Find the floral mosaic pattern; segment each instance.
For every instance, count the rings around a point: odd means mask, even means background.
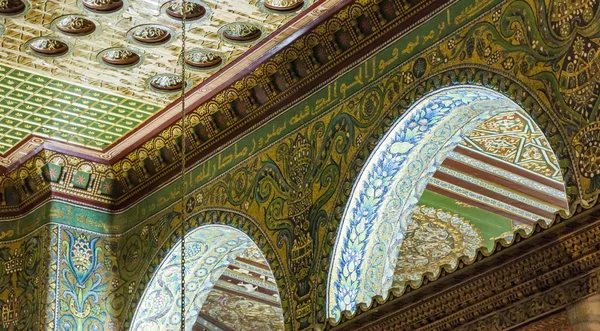
[[[236,229],[224,226],[213,225],[200,227],[187,235],[186,240],[186,296],[185,300],[186,312],[186,329],[191,330],[202,307],[211,290],[228,266],[236,257],[255,245],[248,236]],[[158,268],[149,284],[145,290],[133,319],[132,330],[172,330],[179,329],[181,321],[180,301],[181,297],[181,244],[177,243]]]
[[[359,302],[370,302],[375,295],[385,296],[391,286],[399,248],[404,238],[412,212],[429,179],[450,151],[477,126],[498,113],[519,109],[516,104],[497,93],[486,89],[476,88],[454,87],[435,92],[415,104],[388,133],[379,144],[367,162],[354,187],[340,227],[332,261],[328,295],[328,314],[337,319],[342,311],[354,311]]]
[[[441,266],[446,264],[455,266],[458,258],[464,256],[473,257],[476,253],[477,249],[483,245],[483,239],[475,227],[468,221],[458,215],[447,212],[442,209],[438,209],[425,205],[421,205],[414,210],[411,221],[407,229],[404,242],[401,246],[398,262],[395,269],[394,280],[394,288],[399,282],[414,281],[420,281],[424,273],[428,272],[435,274],[439,272]]]

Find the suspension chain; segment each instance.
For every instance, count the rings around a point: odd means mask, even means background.
[[[182,81],[181,94],[181,106],[182,104],[181,125],[182,129],[181,135],[182,139],[181,150],[181,169],[182,191],[181,206],[182,204],[181,255],[181,304],[180,308],[181,312],[180,330],[185,331],[185,276],[185,237],[186,233],[185,224],[187,220],[187,207],[185,203],[185,198],[188,190],[187,183],[185,179],[186,161],[186,132],[185,109],[186,70],[185,65],[186,35],[186,10],[187,0],[181,0],[182,19],[181,23],[182,33],[182,45],[180,57],[181,65],[181,77]]]

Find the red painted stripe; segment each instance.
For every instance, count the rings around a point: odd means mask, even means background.
[[[223,281],[231,284],[236,285],[240,282],[247,282],[242,279],[237,278],[226,275],[223,274],[218,280]],[[259,285],[253,285],[258,287],[257,288],[256,292],[263,294],[270,295],[278,294],[278,292],[266,288]],[[260,282],[262,282],[260,278],[255,279]],[[249,277],[252,278],[254,277]]]
[[[549,212],[520,201],[511,198],[496,192],[450,175],[437,171],[433,177],[440,180],[444,181],[471,191],[511,205],[526,211],[533,213],[542,217],[551,219],[554,217],[554,213]]]
[[[567,201],[556,197],[522,184],[485,171],[468,164],[448,158],[442,163],[443,167],[449,168],[460,172],[507,188],[522,193],[531,197],[551,204],[557,207],[557,209],[567,209],[568,207]]]
[[[514,173],[518,175],[538,182],[550,187],[560,190],[565,190],[564,186],[565,185],[549,179],[541,175],[530,172],[523,169],[480,153],[468,149],[461,146],[458,146],[453,150],[458,153],[486,163],[491,165]]]
[[[271,271],[268,265],[264,263],[257,262],[252,260],[240,257],[237,257],[236,260],[246,264],[252,265],[259,268],[269,271]]]
[[[481,203],[478,201],[470,199],[461,195],[455,193],[433,185],[428,183],[426,189],[430,191],[465,203],[470,205],[493,213],[510,219],[516,221],[526,224],[533,225],[534,221],[527,219],[523,218],[519,215],[512,214],[507,211],[500,209],[494,207],[486,204]]]

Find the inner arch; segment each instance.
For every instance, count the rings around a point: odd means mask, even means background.
[[[462,141],[487,120],[500,114],[525,114],[519,106],[501,94],[486,88],[470,86],[455,86],[434,92],[416,102],[382,139],[369,158],[355,183],[342,219],[335,245],[328,283],[327,304],[328,315],[338,320],[342,311],[355,311],[357,303],[369,303],[376,294],[385,297],[392,286],[400,248],[405,239],[412,215],[425,189],[433,181],[440,185],[433,177],[445,160]],[[453,171],[444,168],[438,177],[448,173]],[[563,189],[560,198],[565,198]]]
[[[206,329],[237,329],[250,326],[268,330],[284,330],[284,323],[280,300],[273,275],[264,257],[257,246],[246,234],[232,227],[219,225],[206,225],[198,228],[187,234],[185,244],[186,259],[185,330]],[[154,273],[141,298],[133,318],[131,330],[179,330],[181,321],[181,240],[171,250]]]

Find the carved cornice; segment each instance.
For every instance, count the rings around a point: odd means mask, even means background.
[[[201,85],[188,93],[189,108],[185,133],[189,167],[211,155],[257,125],[284,111],[286,107],[331,79],[335,73],[383,46],[393,37],[405,31],[417,21],[433,14],[447,4],[430,0],[409,6],[399,0],[379,1],[342,1],[331,7],[317,7],[325,11],[319,18],[280,44],[270,56],[255,61],[255,66],[230,80],[223,87],[201,97],[194,96],[205,86]],[[98,157],[88,157],[85,148],[73,148],[65,144],[52,144],[59,147],[48,148],[38,137],[24,144],[30,154],[29,160],[12,165],[5,173],[12,183],[7,185],[20,194],[13,202],[0,207],[0,217],[14,216],[53,196],[112,210],[122,210],[178,174],[182,135],[181,120],[174,115],[161,121],[160,125],[146,135],[149,139],[143,139],[119,152],[122,157],[113,158],[113,154],[105,153]],[[42,174],[41,166],[51,163],[54,157],[69,159],[69,166],[62,169],[62,176],[57,182],[49,182]],[[46,184],[38,183],[40,188],[49,183],[50,190],[28,191],[22,177],[17,175],[24,170],[39,180],[45,180]],[[82,165],[90,166],[90,181],[82,189],[72,185],[72,179]],[[162,112],[173,112],[180,104],[178,100]],[[384,5],[398,10],[382,14]],[[29,162],[37,156],[41,162]],[[114,190],[104,191],[105,187],[111,186]],[[371,24],[363,24],[366,19]],[[262,40],[266,44],[272,41]],[[125,140],[134,138],[127,136]]]
[[[485,330],[508,329],[520,326],[565,307],[588,296],[600,292],[600,252],[598,248],[600,241],[600,206],[596,205],[593,209],[581,212],[570,220],[563,220],[558,216],[553,226],[545,228],[537,224],[533,233],[528,236],[520,229],[512,242],[497,241],[493,252],[479,252],[474,260],[461,259],[456,271],[443,268],[437,280],[430,274],[425,275],[421,284],[413,284],[403,293],[392,293],[387,300],[380,298],[369,307],[364,307],[354,316],[344,316],[340,325],[326,327],[336,330],[351,329],[362,330],[401,329],[448,330],[452,329],[469,330]]]

